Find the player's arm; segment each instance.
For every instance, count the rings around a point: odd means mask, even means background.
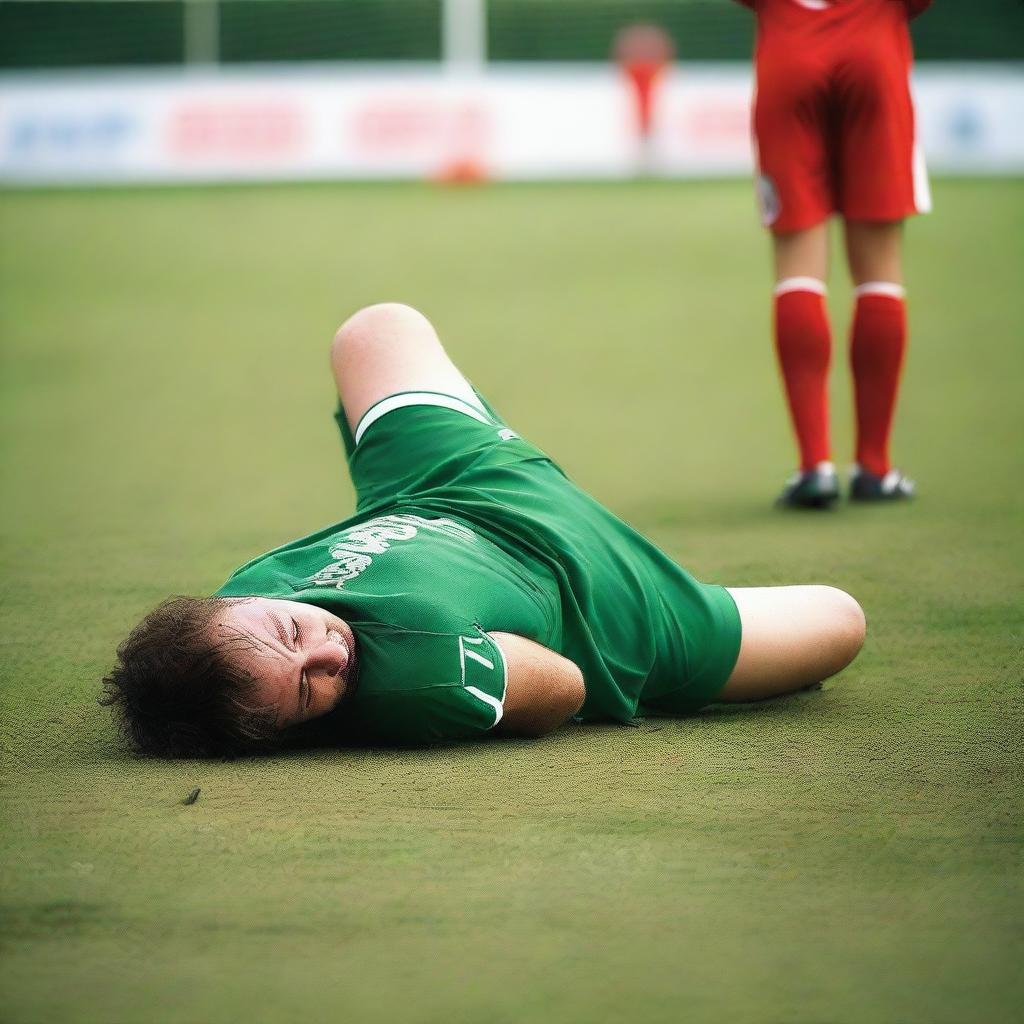
[[[496,632],[489,634],[501,650],[507,666],[507,681],[502,718],[496,732],[511,735],[540,736],[555,730],[579,710],[584,701],[585,689],[582,672],[573,662],[535,642],[514,634]]]

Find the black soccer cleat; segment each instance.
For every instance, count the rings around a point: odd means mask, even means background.
[[[915,484],[895,467],[883,476],[876,475],[855,464],[851,472],[850,491],[850,501],[877,502],[906,501],[915,496]]]
[[[839,499],[838,477],[830,463],[823,463],[813,469],[796,473],[787,483],[783,491],[775,502],[777,506],[802,509],[828,509]]]

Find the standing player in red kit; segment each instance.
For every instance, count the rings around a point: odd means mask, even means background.
[[[772,232],[775,270],[774,315],[776,347],[800,454],[800,470],[787,484],[778,503],[793,507],[828,508],[838,499],[839,489],[830,449],[827,385],[832,340],[825,302],[828,255],[827,221],[836,212],[843,217],[847,262],[856,289],[850,348],[856,407],[856,450],[849,497],[857,501],[885,501],[911,498],[915,485],[889,462],[889,439],[907,339],[901,260],[902,221],[909,215],[931,209],[923,158],[915,142],[914,111],[909,87],[912,53],[907,21],[929,6],[931,0],[738,0],[757,12],[756,85],[753,118],[758,194],[763,222]]]

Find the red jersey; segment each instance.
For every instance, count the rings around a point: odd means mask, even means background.
[[[826,12],[833,16],[840,14],[844,17],[874,18],[879,16],[881,8],[899,8],[909,18],[915,17],[929,7],[933,0],[735,0],[756,11],[759,17],[784,20],[791,24],[808,21],[808,15],[819,15]]]
[[[907,21],[925,9],[932,0],[736,0],[755,11],[757,16],[757,46],[795,46],[811,48],[833,45],[838,39],[871,36],[877,38],[884,35],[898,41],[909,51],[909,37],[906,30]]]

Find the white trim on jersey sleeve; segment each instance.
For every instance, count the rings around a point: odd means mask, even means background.
[[[377,402],[366,411],[360,420],[354,433],[354,442],[358,445],[366,431],[373,423],[394,410],[411,406],[432,406],[452,409],[485,424],[492,424],[491,419],[478,399],[472,404],[468,400],[445,394],[425,392],[407,392],[391,395]]]
[[[508,672],[507,661],[499,644],[488,635],[488,639],[500,658],[502,671],[502,686],[501,699],[497,698],[474,686],[466,685],[465,658],[470,657],[482,663],[489,668],[493,668],[493,664],[487,659],[466,647],[466,643],[482,642],[482,638],[476,640],[460,635],[460,650],[462,666],[462,683],[465,690],[476,698],[493,708],[495,712],[495,719],[490,728],[494,728],[502,719],[504,710],[503,703],[507,693]]]
[[[470,686],[465,688],[467,692],[494,708],[495,712],[495,719],[492,728],[499,723],[503,715],[503,704],[495,698],[489,695],[475,687]]]

